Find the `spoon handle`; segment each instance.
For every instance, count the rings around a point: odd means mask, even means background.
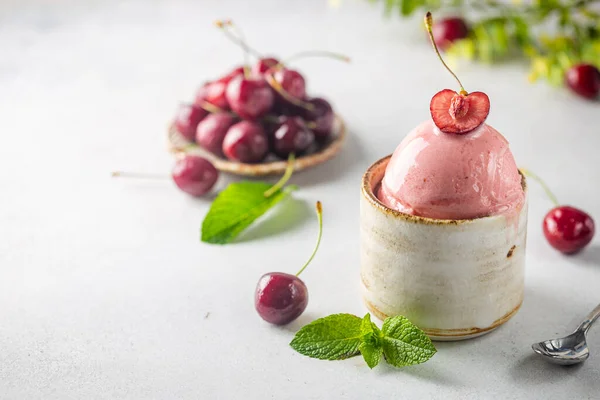
[[[585,334],[589,330],[591,326],[600,315],[600,304],[594,308],[586,317],[584,321],[580,324],[576,331],[583,331]]]

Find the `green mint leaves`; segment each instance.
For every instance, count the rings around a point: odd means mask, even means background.
[[[220,193],[214,201],[202,224],[201,241],[216,244],[226,244],[235,239],[238,235],[272,207],[285,198],[291,191],[295,190],[296,186],[289,186],[271,193],[267,197],[265,193],[274,186],[263,182],[244,181],[232,183]]]
[[[414,325],[406,318],[402,316],[395,317],[386,319],[383,324],[382,331],[383,336],[382,341],[383,352],[386,358],[387,362],[397,367],[419,364],[428,360],[437,352],[431,341],[424,333],[424,332]]]
[[[362,341],[361,319],[356,316],[348,314],[335,314],[324,318],[318,319],[300,329],[290,344],[295,350],[304,355],[314,358],[326,360],[338,360],[348,358],[357,355]]]
[[[381,357],[383,354],[383,348],[381,344],[381,332],[377,326],[371,322],[370,314],[366,314],[361,323],[362,342],[359,347],[359,350],[368,366],[372,369],[380,362]]]
[[[373,368],[378,364],[383,356],[388,364],[398,367],[419,364],[428,360],[436,353],[436,349],[427,335],[403,316],[390,317],[385,320],[381,330],[370,320],[370,314],[366,314],[363,319],[350,314],[335,314],[314,321],[300,329],[290,344],[293,349],[302,354],[314,358],[328,360],[340,360],[361,354],[369,367]]]

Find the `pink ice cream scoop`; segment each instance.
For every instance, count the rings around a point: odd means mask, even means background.
[[[391,157],[377,195],[380,201],[391,208],[409,214],[437,219],[470,219],[506,213],[520,208],[524,201],[524,195],[521,178],[507,140],[496,130],[485,123],[468,134],[458,135],[441,132],[432,121],[428,120],[417,127],[402,141]]]

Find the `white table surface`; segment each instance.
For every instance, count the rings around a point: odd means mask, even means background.
[[[530,343],[569,332],[600,300],[600,237],[575,257],[563,257],[549,247],[541,232],[541,220],[551,205],[538,186],[531,185],[525,304],[517,315],[498,330],[479,339],[455,343],[436,343],[439,351],[429,363],[398,370],[382,364],[371,372],[360,358],[336,362],[312,360],[296,353],[287,345],[297,329],[311,320],[337,312],[365,314],[358,290],[358,203],[360,175],[371,162],[392,151],[410,129],[429,116],[428,103],[435,91],[455,86],[425,41],[419,20],[382,19],[382,9],[362,1],[345,0],[339,9],[330,9],[325,1],[196,1],[4,1],[0,7],[0,381],[1,399],[474,399],[591,399],[600,397],[600,329],[590,331],[591,359],[581,367],[565,368],[548,365],[531,354]],[[234,244],[222,247],[199,243],[199,227],[210,200],[195,200],[180,193],[170,182],[113,180],[109,173],[115,169],[169,173],[173,160],[165,150],[165,128],[178,102],[190,99],[198,84],[238,63],[242,54],[211,25],[213,20],[230,16],[242,26],[251,44],[265,52],[286,56],[303,49],[331,49],[352,55],[352,65],[314,59],[296,63],[307,77],[309,93],[326,95],[346,119],[351,135],[343,152],[336,160],[292,178],[302,189]],[[543,175],[562,200],[582,208],[600,219],[599,105],[577,99],[565,90],[526,83],[526,66],[515,64],[496,66],[462,64],[457,70],[469,90],[486,90],[493,107],[488,121],[508,137],[518,163]],[[316,233],[313,202],[322,200],[325,211],[324,239],[319,254],[303,276],[311,295],[305,315],[281,329],[262,322],[254,312],[253,295],[257,278],[267,271],[296,272],[311,251]]]

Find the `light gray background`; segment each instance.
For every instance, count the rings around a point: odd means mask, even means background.
[[[439,353],[427,364],[398,370],[382,365],[371,372],[360,358],[339,362],[314,361],[294,353],[288,344],[297,328],[313,319],[337,312],[365,314],[358,291],[358,201],[360,176],[371,162],[391,152],[410,129],[429,116],[428,103],[435,91],[456,87],[426,42],[419,20],[382,19],[382,9],[362,1],[345,0],[340,9],[330,9],[324,0],[282,1],[58,1],[3,1],[0,12],[0,399],[365,399],[418,398],[591,399],[600,396],[600,328],[590,333],[591,358],[583,367],[561,368],[548,365],[531,355],[530,343],[569,332],[600,300],[600,242],[597,237],[584,253],[564,258],[548,246],[541,232],[541,220],[551,205],[537,185],[531,185],[525,305],[504,327],[480,339],[457,343],[437,343]],[[199,243],[200,224],[210,200],[194,200],[182,194],[169,182],[111,180],[110,171],[117,169],[169,173],[173,160],[165,150],[165,129],[178,102],[189,99],[201,81],[221,74],[241,60],[241,53],[211,25],[215,18],[232,17],[243,28],[251,44],[262,51],[284,56],[306,49],[332,49],[352,56],[352,65],[314,59],[296,63],[307,79],[309,93],[326,95],[346,119],[351,133],[344,151],[336,160],[292,178],[302,189],[233,245],[222,247]],[[565,90],[526,83],[526,65],[512,64],[494,66],[461,64],[458,70],[468,90],[485,90],[493,103],[488,121],[508,137],[518,163],[543,175],[561,199],[600,217],[599,105],[576,98]],[[325,230],[321,251],[303,277],[310,290],[310,304],[301,319],[283,329],[270,326],[257,317],[252,303],[255,283],[267,271],[295,272],[309,255],[317,229],[312,208],[317,199],[325,205]]]

